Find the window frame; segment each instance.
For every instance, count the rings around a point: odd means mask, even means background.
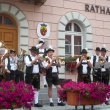
[[[74,51],[74,45],[75,47],[74,42],[74,36],[81,36],[81,50],[83,47],[83,39],[84,41],[83,36],[83,32],[81,26],[76,22],[68,22],[71,23],[71,31],[66,31],[65,29],[65,36],[68,35],[72,36],[71,37],[71,56],[74,56],[75,55],[73,49]],[[78,25],[81,30],[81,32],[75,32],[74,29],[74,23]],[[66,54],[65,52],[65,56],[68,56],[70,54]],[[65,40],[67,40],[66,38]],[[80,45],[79,44],[79,46],[80,46]]]

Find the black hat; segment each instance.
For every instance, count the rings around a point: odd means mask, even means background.
[[[97,46],[95,51],[100,51],[100,48],[98,47]]]
[[[88,53],[86,49],[82,49],[81,53]]]
[[[109,51],[105,49],[107,48],[102,47],[100,51],[102,51],[106,52]]]
[[[32,46],[31,49],[28,50],[36,52],[39,50],[34,46]]]
[[[53,51],[54,53],[54,50],[50,44],[49,47],[46,51],[47,54],[49,51]]]
[[[12,49],[8,52],[10,53],[15,52],[13,53],[17,52],[13,49]]]

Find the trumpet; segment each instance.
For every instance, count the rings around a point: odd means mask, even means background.
[[[105,60],[101,57],[103,56],[99,56],[99,58],[98,62],[103,62]]]
[[[56,56],[56,61],[63,63],[65,63],[65,59],[63,58],[59,58],[61,57]]]
[[[86,56],[85,59],[86,60],[88,61],[92,58],[90,56]]]

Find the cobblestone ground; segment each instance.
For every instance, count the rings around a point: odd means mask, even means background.
[[[32,110],[75,110],[75,107],[73,106],[65,105],[67,106],[61,107],[60,107],[56,105],[53,107],[47,106],[49,105],[45,105],[41,108],[38,108],[32,107]],[[94,110],[110,110],[110,105],[108,105],[102,104],[104,105],[100,105],[94,106]],[[86,106],[86,110],[91,110],[91,106]],[[82,106],[79,106],[77,110],[83,110]],[[16,110],[27,110],[29,109],[25,109],[21,108],[22,109],[13,109]],[[1,110],[11,110],[9,109],[0,109]]]

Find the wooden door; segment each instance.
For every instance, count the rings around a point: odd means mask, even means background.
[[[0,40],[1,40],[6,44],[6,48],[10,50],[11,49],[17,50],[15,51],[18,52],[18,35],[17,37],[18,34],[17,29],[18,31],[17,26],[17,25],[14,19],[10,16],[6,14],[0,14]]]

